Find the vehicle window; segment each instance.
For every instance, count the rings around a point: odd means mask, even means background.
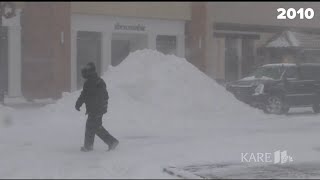
[[[253,76],[256,78],[261,78],[276,79],[274,80],[280,79],[283,72],[284,72],[284,68],[280,66],[264,66],[259,68],[250,75]]]
[[[301,72],[301,78],[304,80],[320,80],[320,66],[302,66],[300,70]]]
[[[289,79],[299,79],[299,76],[297,67],[288,67],[286,70],[286,77]]]

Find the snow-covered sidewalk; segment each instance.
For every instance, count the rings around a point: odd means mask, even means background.
[[[163,172],[163,168],[171,166],[183,166],[196,164],[221,163],[225,162],[239,164],[242,152],[272,152],[276,150],[287,150],[294,159],[293,165],[305,162],[320,162],[319,155],[320,142],[315,141],[319,135],[320,122],[316,116],[312,115],[302,118],[297,116],[291,117],[284,116],[276,119],[270,118],[270,122],[264,121],[259,127],[247,125],[242,127],[204,127],[188,131],[184,131],[183,127],[175,133],[171,132],[157,135],[146,133],[141,128],[141,133],[133,132],[129,135],[120,131],[110,129],[119,139],[121,143],[116,151],[106,152],[107,146],[97,138],[94,153],[85,153],[78,151],[83,141],[85,117],[74,119],[72,125],[66,120],[65,125],[58,120],[47,123],[44,116],[38,115],[39,109],[27,109],[16,112],[12,118],[13,122],[12,126],[1,128],[0,137],[0,153],[1,157],[0,166],[0,178],[7,178],[173,178],[168,174]],[[108,120],[104,123],[108,129]],[[249,173],[247,177],[252,177]]]

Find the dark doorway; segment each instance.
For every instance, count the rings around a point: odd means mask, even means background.
[[[227,82],[237,80],[238,78],[238,73],[239,59],[237,45],[237,39],[227,37],[225,40],[225,79]]]
[[[129,55],[130,51],[130,40],[117,40],[113,39],[112,42],[111,52],[112,56],[111,63],[112,66],[116,66],[118,65]]]
[[[81,69],[89,62],[94,62],[96,66],[97,72],[100,77],[101,73],[101,40],[102,34],[99,32],[95,32],[79,31],[77,34],[77,87],[78,89],[82,88],[84,81],[84,80],[81,75]]]
[[[176,55],[177,47],[177,41],[176,36],[158,35],[156,38],[156,49],[160,52],[161,52],[165,54],[171,54]]]
[[[147,36],[146,34],[142,34],[132,33],[133,34],[127,33],[112,33],[111,52],[111,65],[114,66],[118,66],[130,53],[147,48]]]
[[[7,27],[1,27],[0,31],[0,39],[1,43],[0,50],[0,91],[6,91],[4,92],[8,93],[8,34]]]
[[[255,64],[254,59],[254,40],[252,39],[242,39],[242,77],[244,77],[250,74],[253,70]]]

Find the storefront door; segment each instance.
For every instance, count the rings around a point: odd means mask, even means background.
[[[84,80],[81,75],[81,69],[89,62],[93,62],[95,63],[98,75],[101,75],[101,40],[102,34],[99,32],[95,32],[79,31],[77,34],[77,88],[80,89],[82,88],[84,81]]]
[[[111,64],[112,66],[116,66],[118,65],[129,55],[130,51],[130,41],[128,40],[117,40],[113,39],[112,42],[112,50],[111,48],[112,56]]]
[[[129,54],[129,53],[134,52],[137,50],[141,50],[147,48],[147,35],[145,34],[125,33],[114,33],[112,34],[111,53],[111,64],[112,66],[116,66],[120,64]]]
[[[241,78],[249,75],[254,69],[253,69],[255,64],[254,59],[254,40],[252,39],[242,39],[242,76]]]
[[[238,79],[238,75],[239,67],[238,69],[239,64],[239,60],[237,43],[237,39],[233,38],[226,38],[225,41],[225,79],[227,82],[236,80]]]

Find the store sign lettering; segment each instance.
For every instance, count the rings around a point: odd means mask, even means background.
[[[118,23],[116,23],[114,27],[115,30],[122,30],[137,31],[145,31],[145,29],[146,27],[140,24],[136,25],[122,25]]]

